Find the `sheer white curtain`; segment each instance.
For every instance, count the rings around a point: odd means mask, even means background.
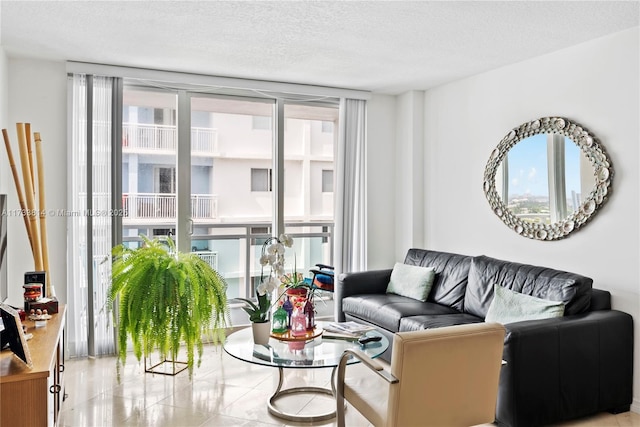
[[[336,196],[336,204],[335,219],[336,225],[335,248],[335,270],[337,275],[343,272],[356,271],[362,271],[366,269],[367,227],[366,202],[366,100],[342,99],[340,107],[340,122],[339,140],[337,145]],[[340,295],[336,295],[336,301],[340,301]]]
[[[112,166],[113,86],[115,78],[74,74],[69,76],[70,125],[70,160],[72,166],[69,170],[69,231],[68,243],[69,253],[68,302],[69,306],[68,331],[69,356],[73,357],[111,354],[115,352],[114,335],[111,315],[106,311],[106,295],[110,284],[111,264],[103,261],[108,258],[112,245]]]

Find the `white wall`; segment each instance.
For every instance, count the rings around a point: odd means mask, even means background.
[[[19,163],[16,130],[16,122],[31,123],[32,132],[40,132],[42,139],[46,188],[46,209],[67,209],[67,139],[66,130],[67,110],[66,73],[64,64],[45,61],[17,59],[9,59],[8,64],[9,87],[8,92],[8,120],[3,120],[2,127],[7,129],[11,140],[14,157]],[[21,305],[25,271],[34,271],[34,265],[22,217],[14,216],[8,218],[9,302],[14,305]],[[66,302],[67,270],[66,251],[67,243],[66,218],[61,216],[48,216],[47,220],[50,272],[51,282],[55,287],[57,295],[62,302]],[[9,209],[18,209],[19,205],[14,183],[10,174],[7,188]]]
[[[639,57],[639,30],[635,28],[547,55],[479,75],[427,91],[425,95],[425,185],[428,196],[424,199],[426,228],[424,239],[428,248],[474,255],[484,254],[499,258],[576,272],[594,278],[594,287],[610,290],[614,308],[629,313],[638,319],[640,315],[640,266],[639,155],[640,76]],[[564,240],[551,242],[536,241],[521,237],[507,227],[493,214],[483,193],[483,172],[490,153],[509,130],[529,120],[552,115],[563,116],[580,123],[598,137],[610,155],[615,173],[611,198],[590,223]],[[640,328],[635,329],[634,411],[640,412]]]
[[[423,165],[424,147],[424,91],[411,91],[397,97],[396,146],[396,178],[395,182],[396,198],[395,214],[396,218],[395,254],[397,260],[402,261],[406,254],[408,248],[419,247],[424,247],[424,208],[423,204],[424,196],[424,169]]]
[[[8,62],[4,48],[0,47],[0,126],[5,129],[8,122],[8,87]],[[8,187],[10,175],[6,152],[3,147],[0,156],[0,193],[4,194],[8,192],[9,186]]]

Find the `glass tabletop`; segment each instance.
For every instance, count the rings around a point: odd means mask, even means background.
[[[223,348],[230,355],[238,359],[251,363],[268,366],[277,367],[302,368],[319,368],[334,367],[338,365],[342,353],[347,349],[358,348],[372,358],[380,356],[389,346],[389,340],[377,331],[367,331],[366,336],[381,336],[381,341],[367,343],[364,347],[356,341],[352,340],[318,337],[305,343],[303,350],[292,349],[288,342],[278,340],[272,337],[267,345],[254,344],[251,327],[231,333],[226,339]],[[352,358],[347,363],[354,363],[358,361]],[[322,327],[322,322],[318,322],[317,326]]]

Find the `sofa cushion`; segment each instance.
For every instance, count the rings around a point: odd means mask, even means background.
[[[396,263],[393,268],[388,286],[385,292],[404,296],[421,301],[425,302],[431,289],[435,275],[433,267],[426,267],[403,264],[404,263]]]
[[[468,273],[472,257],[463,255],[451,253],[426,250],[413,248],[408,251],[404,261],[405,264],[429,267],[434,267],[435,273],[435,278],[430,292],[427,299],[428,302],[432,302],[451,307],[459,311],[463,311],[464,298],[466,290]]]
[[[484,256],[479,256],[472,259],[469,274],[467,289],[464,300],[464,311],[479,317],[485,318],[494,294],[494,285],[499,285],[513,291],[551,301],[558,301],[565,304],[565,316],[584,312],[589,309],[592,283],[592,279],[576,274],[537,266],[522,264],[500,260]]]
[[[564,313],[564,305],[562,302],[550,301],[512,291],[499,285],[494,285],[494,297],[488,309],[485,322],[497,322],[503,324],[516,322],[520,321],[562,317]]]
[[[426,315],[411,316],[402,318],[400,322],[399,332],[412,331],[450,326],[483,322],[483,319],[466,313],[458,313],[454,314],[448,314]]]
[[[429,314],[437,315],[459,313],[457,310],[438,304],[427,302],[421,302],[407,297],[391,294],[363,294],[344,298],[342,304],[344,313],[352,316],[393,332],[399,332],[400,321],[403,317],[416,315]]]

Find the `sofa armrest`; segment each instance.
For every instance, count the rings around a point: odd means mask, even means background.
[[[590,311],[605,310],[611,310],[611,296],[610,292],[594,288],[591,291]]]
[[[496,419],[500,425],[542,425],[604,411],[615,411],[626,408],[632,403],[633,356],[633,318],[626,313],[613,310],[600,310],[561,318],[519,322],[505,325],[507,330],[503,358],[507,363],[502,369]]]
[[[345,319],[342,307],[342,299],[352,295],[367,294],[381,294],[385,293],[391,276],[392,269],[385,269],[383,270],[372,270],[361,272],[344,273],[339,275],[334,291],[334,302],[336,318],[339,321],[344,321]]]

